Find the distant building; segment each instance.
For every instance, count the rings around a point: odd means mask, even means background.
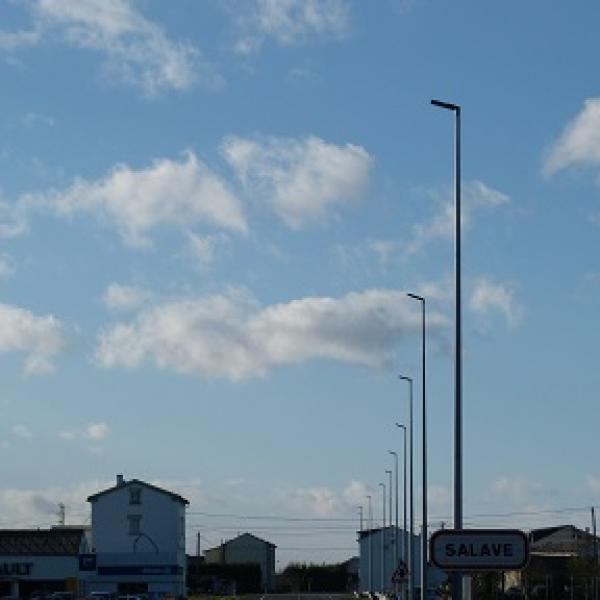
[[[532,554],[569,554],[573,556],[593,556],[594,548],[594,536],[587,530],[583,530],[571,525],[560,525],[562,526],[549,527],[531,530],[530,535],[530,550]]]
[[[186,565],[185,542],[185,510],[189,501],[177,494],[137,479],[126,481],[122,475],[117,475],[116,485],[88,497],[92,510],[92,551],[80,564],[84,595],[92,591],[105,591],[122,594],[135,593],[166,594],[178,596],[185,595],[185,575]]]
[[[205,559],[207,564],[259,564],[261,571],[261,586],[263,590],[270,591],[274,589],[275,579],[275,545],[249,533],[244,533],[213,548],[205,551]]]
[[[79,554],[88,551],[87,538],[89,527],[58,526],[47,529],[10,529],[0,530],[0,596],[8,596],[16,598],[28,597],[33,591],[70,591],[77,595],[78,587]]]
[[[392,581],[392,576],[397,566],[394,561],[395,554],[396,532],[396,527],[388,527],[384,529],[380,528],[358,531],[360,568],[359,573],[359,592],[390,592],[394,590],[394,585]],[[421,536],[413,535],[412,540],[413,563],[415,588],[420,588],[421,558]],[[428,587],[438,587],[446,578],[446,574],[430,564],[428,571]],[[399,560],[402,559],[404,530],[398,529],[397,534],[399,545],[398,552]]]
[[[360,558],[355,556],[347,560],[342,563],[346,571],[347,577],[346,590],[344,591],[350,592],[354,592],[359,590],[359,580]]]

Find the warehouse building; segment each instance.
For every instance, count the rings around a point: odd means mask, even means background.
[[[35,592],[71,591],[76,595],[78,588],[79,556],[89,550],[89,528],[57,526],[49,529],[26,529],[0,530],[0,596],[21,597],[28,597]]]

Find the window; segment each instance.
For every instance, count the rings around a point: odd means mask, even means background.
[[[130,497],[129,504],[133,505],[137,505],[141,504],[141,488],[137,487],[130,487],[129,490]]]
[[[129,535],[141,535],[141,515],[128,515],[129,529]]]

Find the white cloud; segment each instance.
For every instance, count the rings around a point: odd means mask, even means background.
[[[203,59],[198,49],[189,42],[177,42],[168,38],[160,26],[148,20],[138,11],[131,0],[38,0],[32,4],[37,25],[46,32],[57,31],[64,41],[72,46],[99,51],[106,56],[105,70],[110,76],[138,87],[148,96],[153,96],[167,90],[186,91],[197,81],[211,88],[221,85],[221,79]]]
[[[24,29],[12,32],[6,31],[0,31],[0,50],[5,51],[10,51],[29,46],[33,46],[39,43],[41,36],[40,29],[34,28],[28,30]]]
[[[169,301],[140,311],[136,319],[128,323],[121,323],[101,333],[96,354],[97,363],[105,368],[118,367],[135,368],[152,359],[159,368],[184,373],[235,380],[265,375],[273,368],[318,359],[330,359],[379,368],[393,364],[397,344],[407,336],[420,331],[420,313],[407,301],[404,292],[374,289],[359,293],[351,293],[341,298],[310,297],[262,308],[246,294],[239,292],[204,297],[192,300]],[[444,316],[432,311],[428,317],[430,332],[437,333],[447,324]]]
[[[310,222],[323,220],[335,206],[347,204],[360,198],[365,190],[373,159],[363,147],[350,144],[340,146],[328,143],[318,137],[313,136],[302,139],[276,138],[248,139],[230,136],[222,143],[222,150],[226,159],[234,169],[246,189],[266,198],[280,218],[291,228],[298,229]]]
[[[224,180],[205,165],[191,152],[187,152],[180,162],[167,159],[156,160],[148,169],[135,170],[126,165],[118,165],[103,179],[92,181],[78,179],[66,190],[24,195],[18,201],[19,214],[42,210],[49,210],[62,217],[70,217],[80,213],[88,213],[115,224],[124,242],[132,247],[144,247],[150,243],[147,235],[151,230],[164,226],[186,227],[194,223],[205,222],[241,233],[247,232],[247,224],[239,201],[229,189]]]
[[[507,500],[515,504],[522,504],[530,502],[534,496],[539,495],[541,488],[540,484],[532,480],[520,478],[515,478],[503,475],[494,480],[489,488],[492,495],[506,501]]]
[[[27,426],[22,424],[19,424],[12,427],[12,431],[13,435],[22,439],[30,440],[34,439],[35,435]]]
[[[13,260],[9,255],[5,254],[0,254],[0,279],[5,279],[11,277],[16,271],[16,267]]]
[[[427,196],[431,197],[439,207],[439,211],[428,222],[414,225],[412,238],[405,246],[406,255],[413,254],[421,250],[428,244],[437,239],[451,239],[453,235],[455,218],[454,204],[445,199],[446,195],[437,190],[425,190]],[[510,199],[506,194],[494,189],[479,181],[471,181],[463,184],[461,194],[461,223],[463,233],[469,229],[474,214],[482,209],[495,208],[509,203]]]
[[[573,120],[567,125],[546,156],[543,165],[545,175],[551,175],[562,169],[578,164],[596,165],[600,164],[600,98],[591,98],[586,100],[583,107]]]
[[[589,491],[595,494],[600,493],[600,476],[590,474],[586,474],[584,482],[584,487]]]
[[[336,493],[332,490],[326,487],[311,487],[307,488],[301,488],[287,493],[286,495],[290,504],[296,510],[316,515],[320,517],[329,516],[339,512],[339,499]]]
[[[361,481],[351,480],[349,484],[344,489],[342,492],[342,497],[348,508],[351,509],[364,504],[367,494],[370,494],[371,492],[367,485]]]
[[[111,283],[106,290],[103,297],[103,301],[106,307],[111,310],[128,310],[137,309],[149,300],[151,295],[148,291],[136,286],[121,285],[116,283]]]
[[[100,422],[96,423],[91,423],[84,427],[79,429],[72,429],[59,432],[59,437],[66,440],[74,440],[80,438],[95,441],[100,441],[105,439],[109,432],[110,428],[105,422]]]
[[[506,284],[492,281],[484,277],[476,281],[469,302],[470,309],[481,315],[485,315],[495,312],[500,312],[505,318],[509,326],[512,327],[518,323],[522,316],[522,310],[517,304],[514,297],[514,290]]]
[[[230,242],[230,238],[223,233],[210,235],[202,235],[191,232],[188,232],[188,244],[192,260],[199,266],[204,269],[210,267],[215,261],[221,252],[225,252],[229,248]]]
[[[23,352],[28,353],[25,370],[29,374],[38,374],[53,370],[52,359],[65,347],[65,340],[62,323],[52,316],[37,316],[25,309],[0,303],[0,352]]]
[[[266,39],[272,39],[281,46],[300,44],[312,39],[340,39],[348,34],[350,26],[350,12],[347,2],[343,0],[246,0],[232,4],[231,13],[241,34],[233,47],[237,53],[246,55],[259,51]]]

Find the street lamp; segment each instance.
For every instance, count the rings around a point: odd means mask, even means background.
[[[421,303],[422,325],[422,474],[423,484],[422,505],[422,520],[423,524],[422,528],[421,551],[421,587],[422,593],[421,598],[424,598],[427,588],[427,569],[428,565],[427,556],[428,545],[427,530],[428,481],[427,474],[427,438],[426,405],[426,336],[425,313],[425,298],[413,293],[408,293],[407,296]]]
[[[363,506],[361,505],[360,505],[357,507],[359,512],[359,532],[362,532],[363,530]]]
[[[431,100],[432,105],[452,111],[455,117],[455,175],[454,179],[455,221],[454,225],[455,237],[455,358],[454,382],[455,386],[454,394],[455,404],[454,427],[454,528],[458,530],[463,528],[463,484],[462,461],[462,346],[461,303],[461,106],[437,100]],[[456,600],[463,600],[462,577],[459,573],[456,578],[453,593]]]
[[[373,591],[372,587],[373,569],[373,531],[372,508],[372,499],[371,495],[366,495],[368,503],[368,511],[369,533],[369,563],[368,568],[369,572],[369,576],[368,580],[369,584],[369,592],[371,595]]]
[[[409,382],[409,419],[410,441],[409,475],[410,483],[410,492],[409,496],[410,514],[410,532],[408,546],[409,593],[410,600],[414,600],[414,566],[413,547],[414,525],[414,440],[413,417],[413,381],[410,377],[399,375],[399,379]]]
[[[396,451],[388,450],[388,453],[394,457],[395,473],[395,524],[394,547],[394,570],[398,565],[398,555],[399,557],[398,548],[398,455]],[[391,502],[390,504],[390,523],[391,521]]]
[[[380,482],[379,485],[382,489],[382,512],[383,525],[381,529],[381,586],[380,590],[383,594],[385,591],[385,538],[386,516],[386,487],[385,483]]]
[[[407,429],[405,425],[396,422],[396,426],[403,430],[403,507],[403,548],[402,557],[405,565],[408,565],[408,556],[409,548],[408,543],[407,520]]]

